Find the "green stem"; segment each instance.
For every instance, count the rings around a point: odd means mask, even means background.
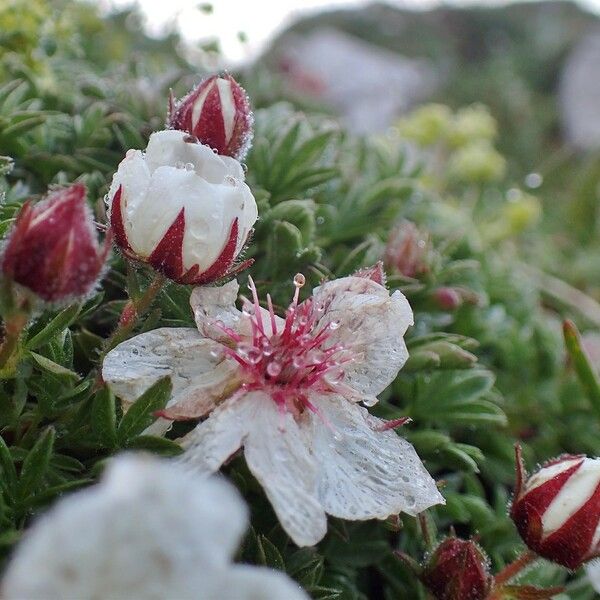
[[[17,312],[9,317],[7,319],[5,323],[5,333],[4,338],[0,347],[0,371],[4,368],[16,349],[18,345],[21,334],[29,319],[29,312]]]
[[[524,569],[538,558],[536,554],[528,550],[527,550],[513,562],[509,564],[494,577],[495,586],[499,587],[512,579]]]
[[[107,353],[129,336],[137,324],[140,317],[144,315],[149,309],[152,303],[163,286],[167,279],[161,274],[157,273],[145,292],[140,296],[136,298],[130,298],[123,309],[117,326],[109,338],[105,341],[103,351],[101,357],[101,363]]]

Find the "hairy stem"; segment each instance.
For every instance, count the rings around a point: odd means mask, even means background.
[[[536,560],[539,557],[534,553],[528,550],[527,550],[513,562],[509,564],[493,578],[496,586],[500,586],[508,582],[518,574],[526,567]]]

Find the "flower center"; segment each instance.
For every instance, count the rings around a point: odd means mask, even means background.
[[[227,352],[242,368],[245,382],[244,387],[246,391],[258,389],[267,391],[282,411],[291,411],[296,417],[307,409],[318,412],[308,398],[308,391],[327,392],[336,391],[344,376],[343,365],[353,360],[353,354],[340,344],[333,344],[330,338],[333,331],[339,327],[339,321],[332,321],[321,326],[320,321],[327,307],[315,305],[312,297],[299,304],[299,292],[305,281],[304,275],[297,274],[294,279],[295,293],[283,319],[276,317],[270,295],[267,295],[268,312],[261,309],[255,284],[250,277],[248,286],[252,294],[252,300],[245,300],[243,314],[251,323],[252,338],[243,338],[237,334],[234,339],[236,345]]]

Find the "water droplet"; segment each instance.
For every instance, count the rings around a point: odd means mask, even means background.
[[[334,440],[339,441],[340,441],[343,439],[343,435],[339,431],[335,431],[333,436]]]
[[[184,166],[185,170],[190,172],[195,170],[194,164],[190,162],[184,164],[186,165]]]
[[[335,319],[337,320],[334,320],[329,323],[329,327],[331,330],[335,330],[339,328],[340,324],[340,320],[339,319]]]
[[[248,168],[246,164],[245,163],[241,163],[241,166],[244,173],[245,175],[248,171]]]
[[[305,285],[305,277],[302,273],[297,273],[294,278],[293,280],[294,286],[298,287],[299,288]]]
[[[247,359],[250,363],[254,364],[258,364],[261,360],[263,356],[262,352],[257,348],[252,347],[248,350],[247,355]]]
[[[271,361],[268,365],[266,370],[268,375],[271,377],[276,377],[281,373],[282,369],[282,367],[280,363],[276,361]]]
[[[175,167],[178,169],[184,169],[186,164],[181,161],[177,161],[175,164]]]
[[[295,368],[299,369],[305,366],[305,363],[304,356],[300,355],[296,355],[293,359],[292,363]]]
[[[217,349],[214,349],[209,352],[210,356],[215,359],[219,359],[222,358],[223,354],[221,350]]]
[[[326,219],[322,216],[318,216],[316,219],[316,223],[319,225],[320,225],[324,224],[325,220]]]
[[[543,176],[538,173],[534,172],[529,174],[525,178],[525,184],[529,189],[535,189],[541,186],[543,182]]]
[[[224,179],[224,182],[229,185],[234,186],[238,185],[237,184],[237,180],[233,177],[229,175],[226,175]]]

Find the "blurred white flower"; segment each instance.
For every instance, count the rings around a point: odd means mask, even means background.
[[[234,305],[239,286],[233,281],[219,288],[197,288],[191,298],[198,329],[160,329],[140,335],[117,346],[105,359],[102,377],[117,394],[129,403],[162,375],[172,375],[173,397],[162,416],[170,419],[189,419],[211,414],[183,439],[183,460],[199,472],[214,473],[242,445],[249,468],[265,490],[285,530],[299,546],[312,545],[326,535],[326,514],[353,520],[387,517],[402,512],[414,515],[444,500],[411,445],[392,430],[399,422],[386,422],[372,416],[361,404],[374,405],[378,395],[393,381],[408,355],[403,336],[414,317],[406,298],[398,291],[391,295],[381,283],[383,275],[366,270],[364,277],[348,277],[328,282],[315,289],[312,297],[298,304],[298,294],[305,277],[295,276],[296,293],[284,319],[275,315],[268,295],[269,310],[261,309],[253,282],[249,286],[253,296],[239,312]]]
[[[3,581],[2,596],[5,600],[123,599],[134,600],[163,600],[167,598],[214,600],[229,598],[240,600],[308,600],[306,594],[284,574],[265,568],[230,564],[247,526],[247,510],[237,491],[224,480],[193,477],[178,464],[148,457],[126,455],[114,459],[100,484],[71,495],[51,509],[34,524],[17,549]]]
[[[589,581],[594,590],[600,594],[600,560],[597,559],[592,561],[585,565],[585,570]]]
[[[258,215],[255,199],[246,183],[243,168],[237,160],[228,156],[221,156],[184,131],[166,130],[152,134],[145,152],[130,149],[114,176],[108,196],[109,218],[116,242],[127,257],[148,263],[155,269],[176,282],[191,284],[208,283],[237,272],[246,265],[234,265],[244,247]]]

